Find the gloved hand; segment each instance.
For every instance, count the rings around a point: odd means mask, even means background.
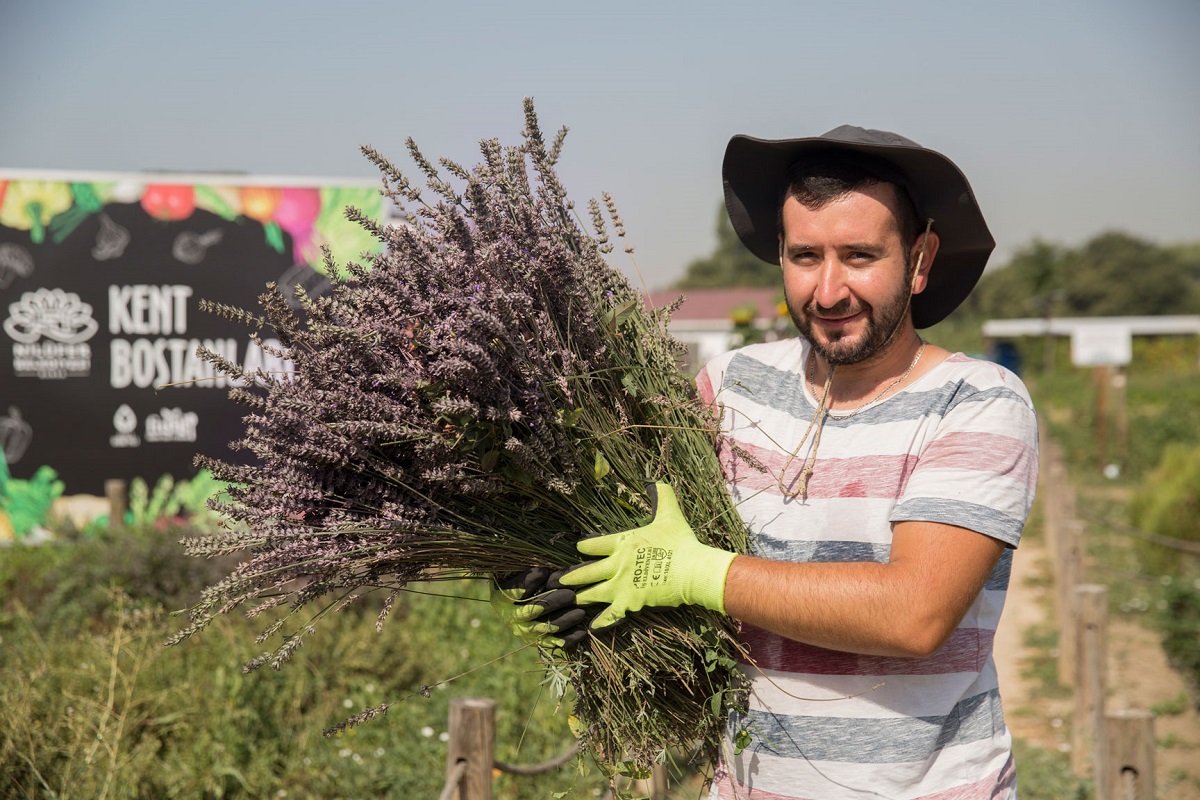
[[[591,629],[604,628],[622,620],[628,612],[648,607],[674,607],[684,604],[698,605],[724,614],[724,579],[736,554],[699,543],[680,509],[673,488],[664,482],[648,486],[654,518],[648,525],[628,531],[581,540],[576,547],[584,555],[605,557],[575,568],[562,576],[561,583],[567,586],[588,587],[578,591],[575,600],[577,604],[604,603],[609,604],[591,623]]]
[[[587,612],[575,604],[575,591],[558,582],[564,570],[552,572],[547,568],[537,567],[494,580],[491,589],[491,605],[519,638],[526,643],[537,642],[553,647],[565,648],[575,644],[587,635]]]

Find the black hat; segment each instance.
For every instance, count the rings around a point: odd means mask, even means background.
[[[722,170],[726,205],[733,228],[742,241],[756,256],[772,264],[779,264],[778,211],[790,168],[799,158],[848,155],[887,182],[897,183],[908,192],[922,220],[932,217],[940,242],[934,269],[930,271],[926,290],[912,298],[913,324],[924,329],[944,319],[967,297],[976,284],[995,245],[966,177],[947,157],[894,133],[843,125],[820,136],[781,140],[766,140],[736,134],[727,145]]]

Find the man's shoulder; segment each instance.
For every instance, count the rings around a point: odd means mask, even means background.
[[[804,345],[800,340],[793,338],[747,345],[728,351],[709,360],[703,368],[713,374],[725,373],[733,364],[758,364],[778,369],[791,369],[803,363]]]
[[[957,352],[947,357],[937,369],[938,376],[948,382],[952,382],[967,391],[978,392],[1011,392],[1027,404],[1032,405],[1028,389],[1018,375],[1009,369],[998,363]]]

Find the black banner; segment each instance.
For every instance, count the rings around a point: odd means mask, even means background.
[[[0,315],[0,446],[14,478],[28,478],[43,464],[56,469],[68,492],[102,494],[105,479],[161,476],[191,477],[195,453],[231,458],[227,443],[239,437],[245,410],[227,398],[230,382],[195,354],[201,344],[236,363],[285,376],[291,366],[251,343],[247,328],[197,308],[202,299],[253,310],[268,280],[287,286],[302,283],[314,294],[328,288],[328,279],[304,260],[318,253],[311,228],[322,212],[348,226],[339,209],[312,207],[317,198],[308,197],[307,229],[288,218],[280,189],[274,191],[256,220],[229,203],[215,213],[192,204],[183,210],[145,201],[151,187],[143,188],[141,202],[80,202],[88,184],[70,184],[76,202],[53,217],[27,203],[14,227],[13,189],[36,198],[38,192],[10,181],[0,216]],[[369,202],[377,193],[352,189]],[[342,201],[345,196],[326,193],[326,201]],[[226,199],[239,197],[235,190],[225,190]]]

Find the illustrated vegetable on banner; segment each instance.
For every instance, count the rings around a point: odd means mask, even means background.
[[[29,232],[31,243],[63,242],[90,216],[103,213],[106,204],[136,201],[150,217],[167,223],[189,219],[197,209],[211,212],[222,219],[252,221],[262,226],[264,240],[275,252],[282,253],[286,250],[285,233],[292,239],[292,256],[296,262],[323,273],[326,269],[322,248],[331,250],[334,263],[342,264],[359,257],[362,252],[378,252],[380,243],[358,225],[348,224],[344,216],[346,205],[354,205],[370,218],[379,219],[383,211],[383,197],[376,192],[357,188],[302,186],[210,186],[185,183],[73,182],[30,180],[0,180],[0,225]]]

